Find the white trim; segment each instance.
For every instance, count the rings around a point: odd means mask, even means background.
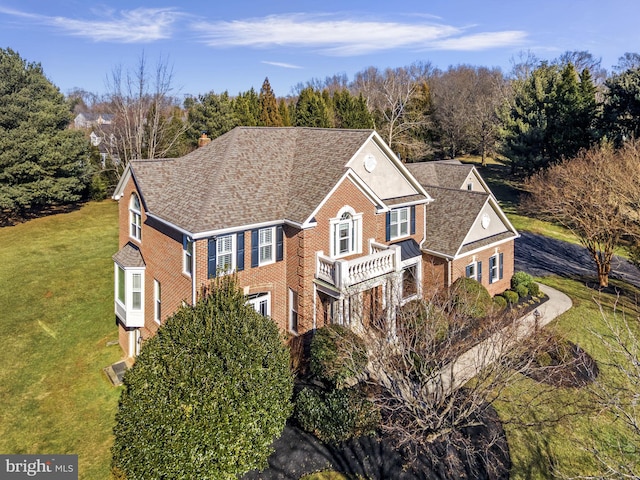
[[[330,256],[335,259],[362,253],[362,235],[363,213],[357,213],[350,205],[344,205],[338,212],[337,216],[330,219]],[[338,227],[342,224],[349,224],[349,249],[343,253],[339,253],[339,231]],[[351,218],[346,220],[341,217],[345,214],[349,214]]]
[[[130,164],[127,165],[120,178],[112,196],[112,199],[116,200],[120,200],[123,196],[125,187],[128,181],[131,176],[131,171]]]
[[[410,207],[400,207],[391,209],[389,217],[389,240],[393,241],[408,237],[411,235],[411,211]],[[399,218],[401,211],[406,211],[406,222],[402,222]],[[397,235],[394,236],[391,231],[392,225],[396,225]],[[406,223],[406,233],[404,234],[401,233],[401,226]],[[395,211],[396,215],[396,222],[392,223],[392,217]]]
[[[130,238],[138,242],[142,242],[142,203],[140,197],[136,192],[132,192],[129,198],[128,212],[129,228],[129,238]],[[137,208],[134,204],[136,200],[138,205]]]
[[[226,275],[232,273],[236,270],[237,264],[237,234],[227,234],[225,235],[219,235],[216,239],[216,262],[217,274],[222,275]],[[231,261],[230,265],[228,269],[222,272],[220,260],[221,254],[219,249],[221,245],[220,238],[225,238],[230,236],[231,240],[231,252],[225,250],[224,255],[231,255]]]
[[[276,262],[276,227],[275,226],[271,227],[268,227],[257,229],[258,233],[258,246],[257,244],[258,252],[258,266],[263,266],[272,264]],[[271,233],[271,242],[263,245],[261,241],[261,232],[269,230]],[[271,249],[271,258],[262,262],[262,248],[270,245]]]
[[[261,313],[260,308],[260,304],[264,301],[266,301],[266,316],[271,317],[271,292],[259,292],[257,293],[251,294],[248,296],[254,298],[247,298],[247,304],[252,306],[256,312]]]
[[[162,305],[161,290],[161,283],[154,277],[154,320],[158,325],[161,324],[161,314],[162,310],[161,305]]]
[[[135,328],[144,326],[145,314],[145,267],[125,268],[114,261],[114,303],[115,313],[125,327],[129,328],[133,327]],[[133,275],[140,275],[140,287],[137,291],[140,295],[140,308],[133,309]],[[119,270],[124,271],[124,303],[119,298],[119,286],[120,288]]]
[[[187,235],[183,235],[183,250],[182,248],[183,268],[182,273],[190,277],[194,275],[194,266],[195,264],[194,259],[195,241]],[[191,251],[189,256],[188,254],[188,247],[191,243]],[[190,263],[190,271],[187,270],[187,264]],[[186,259],[190,258],[189,262]]]

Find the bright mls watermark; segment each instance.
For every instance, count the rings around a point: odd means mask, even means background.
[[[3,480],[34,479],[61,480],[78,480],[78,455],[43,455],[0,455],[0,477]]]

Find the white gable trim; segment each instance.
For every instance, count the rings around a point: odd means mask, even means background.
[[[121,198],[124,193],[124,190],[131,176],[131,169],[130,164],[127,164],[124,171],[120,178],[112,196],[112,199],[117,200]]]
[[[385,212],[389,209],[379,197],[350,169],[348,169],[345,173],[322,200],[303,223],[301,228],[308,228],[316,225],[315,217],[320,209],[325,205],[328,200],[347,179],[353,183],[371,202],[376,208],[378,212]]]
[[[458,258],[461,250],[466,243],[473,226],[477,223],[485,208],[488,204],[492,208],[507,230],[513,233],[514,237],[491,244],[492,245],[497,245],[514,238],[518,238],[519,234],[508,220],[506,216],[498,204],[494,197],[491,194],[480,209],[470,228],[455,253],[454,258]],[[483,250],[489,246],[487,246],[473,251]],[[468,256],[470,252],[465,252],[464,256]]]

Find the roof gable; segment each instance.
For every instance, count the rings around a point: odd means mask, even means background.
[[[152,215],[192,233],[204,233],[267,222],[287,220],[301,225],[343,176],[347,169],[346,164],[372,134],[372,130],[348,130],[305,128],[238,127],[184,157],[173,159],[131,161],[131,170]]]

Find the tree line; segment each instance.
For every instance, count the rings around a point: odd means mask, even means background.
[[[173,73],[166,60],[160,59],[153,68],[143,56],[134,69],[114,68],[107,82],[107,93],[101,96],[78,89],[65,96],[47,80],[39,64],[27,62],[10,49],[0,51],[0,101],[9,107],[0,113],[3,148],[0,154],[0,210],[5,218],[92,196],[96,198],[108,196],[127,163],[132,159],[178,157],[196,148],[202,132],[214,139],[237,126],[285,126],[375,129],[405,163],[456,157],[469,153],[483,157],[501,156],[514,173],[527,176],[574,156],[581,150],[608,141],[617,146],[638,135],[640,128],[640,54],[625,53],[610,75],[588,51],[568,52],[547,63],[526,52],[512,62],[512,70],[506,74],[497,68],[457,64],[442,71],[427,61],[385,70],[373,66],[356,73],[351,80],[343,73],[295,85],[290,96],[276,97],[267,77],[258,92],[254,88],[232,95],[229,91],[190,95],[181,100],[173,94]],[[110,124],[93,126],[93,132],[100,138],[101,146],[91,145],[79,132],[66,131],[74,115],[80,112],[110,114]],[[64,154],[55,154],[61,143],[72,142],[74,147],[64,147]]]

